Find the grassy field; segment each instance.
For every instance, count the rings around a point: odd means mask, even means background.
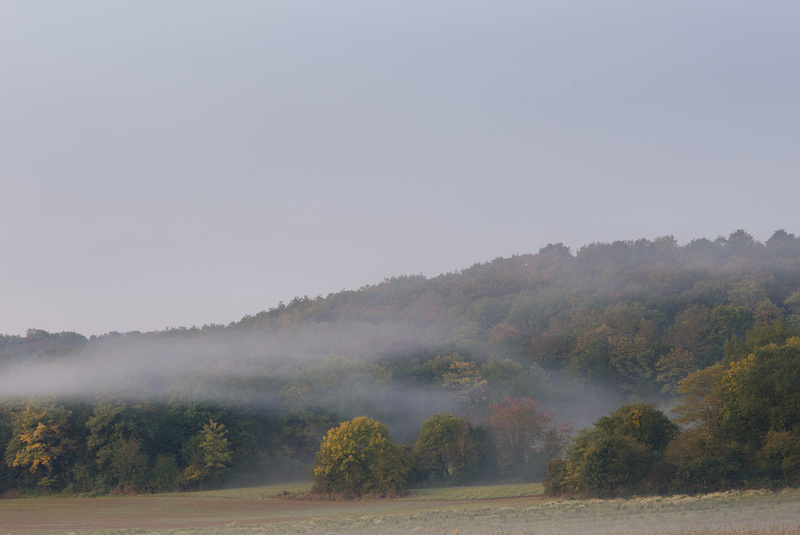
[[[193,533],[252,534],[372,534],[459,535],[482,534],[508,535],[581,534],[636,534],[733,535],[800,535],[800,490],[724,492],[694,497],[685,496],[603,500],[553,500],[542,497],[539,484],[462,487],[418,490],[401,499],[346,502],[297,499],[291,495],[308,489],[307,482],[251,488],[148,496],[86,498],[25,498],[0,500],[0,533],[138,533],[168,533],[178,535]]]

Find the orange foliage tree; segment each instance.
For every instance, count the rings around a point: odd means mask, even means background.
[[[489,405],[488,410],[489,415],[487,423],[495,438],[501,473],[518,473],[528,477],[537,477],[545,472],[547,461],[560,456],[570,437],[572,426],[566,423],[554,425],[552,421],[553,417],[550,412],[540,409],[537,402],[530,398],[523,397],[495,402]]]

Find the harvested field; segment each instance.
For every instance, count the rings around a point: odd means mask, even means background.
[[[535,494],[541,489],[535,485],[427,489],[401,499],[347,502],[295,499],[275,495],[300,488],[277,486],[209,492],[122,497],[76,498],[21,498],[0,500],[0,534],[115,533],[331,534],[453,534],[481,534],[514,535],[592,533],[677,533],[700,535],[721,534],[800,534],[800,492],[795,490],[779,492],[757,491],[721,493],[695,497],[687,496],[605,500],[551,500]]]

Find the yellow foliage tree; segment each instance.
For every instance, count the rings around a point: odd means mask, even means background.
[[[29,473],[41,478],[36,482],[40,486],[48,486],[54,482],[54,464],[73,448],[75,442],[68,438],[67,434],[71,412],[62,406],[55,405],[27,405],[16,413],[12,422],[13,435],[6,448],[5,459],[7,465],[16,468],[27,468]]]
[[[409,462],[402,462],[403,456],[408,454],[405,449],[395,444],[389,434],[388,427],[367,417],[357,417],[329,430],[322,443],[313,469],[314,479],[314,491],[320,493],[334,493],[352,496],[358,496],[368,493],[386,493],[396,492],[405,488]]]

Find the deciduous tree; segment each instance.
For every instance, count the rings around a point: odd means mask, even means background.
[[[334,493],[349,496],[359,496],[369,493],[391,493],[403,490],[407,484],[409,466],[395,461],[404,451],[391,440],[388,427],[368,417],[357,417],[329,430],[321,445],[313,470],[314,491],[320,493]]]
[[[227,430],[223,424],[218,423],[213,420],[209,420],[187,446],[185,454],[189,461],[183,477],[184,483],[194,486],[201,486],[225,472],[230,466],[232,455],[227,436]]]
[[[500,471],[506,473],[512,472],[529,477],[535,477],[544,473],[547,461],[558,456],[565,445],[572,428],[568,425],[552,426],[552,414],[539,408],[538,404],[531,398],[515,398],[489,404],[487,423],[495,438],[500,465]]]
[[[440,482],[449,483],[466,481],[476,473],[478,468],[478,454],[476,441],[473,435],[471,425],[465,420],[453,414],[444,413],[434,415],[422,425],[419,437],[414,447],[414,453],[419,458],[420,468],[423,476]]]
[[[75,441],[69,437],[71,411],[58,404],[39,403],[26,405],[15,412],[12,422],[12,436],[6,447],[5,460],[9,467],[26,469],[39,487],[49,487],[56,483],[60,472],[58,465],[61,461],[74,447]]]

